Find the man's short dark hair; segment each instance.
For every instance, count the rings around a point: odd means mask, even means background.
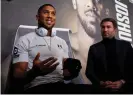
[[[115,29],[117,28],[117,23],[115,19],[111,18],[105,18],[101,21],[100,26],[105,22],[109,21],[110,23],[111,21]]]
[[[55,10],[55,7],[51,4],[42,4],[44,5],[40,6],[37,12],[39,14],[44,7],[49,6],[53,7]]]

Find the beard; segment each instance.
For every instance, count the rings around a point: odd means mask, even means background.
[[[99,31],[100,29],[99,25],[100,27],[99,23],[100,24],[98,19],[97,18],[97,17],[93,19],[96,19],[91,21],[90,19],[90,21],[85,19],[87,19],[87,18],[81,18],[83,16],[78,15],[78,17],[82,26],[87,34],[89,36],[95,39],[96,40],[100,40],[101,38],[101,32]],[[88,18],[88,20],[90,18],[88,16]]]
[[[55,24],[51,25],[47,25],[42,22],[38,22],[38,27],[44,27],[45,29],[50,30],[54,27]]]

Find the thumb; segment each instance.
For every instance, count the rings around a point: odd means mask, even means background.
[[[39,52],[38,52],[34,60],[39,60],[40,54]]]

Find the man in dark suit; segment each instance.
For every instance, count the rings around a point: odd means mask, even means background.
[[[100,24],[101,28],[101,32],[103,39],[102,41],[91,46],[88,54],[88,58],[86,71],[86,75],[88,79],[92,82],[92,85],[96,85],[101,87],[109,89],[112,91],[117,90],[117,91],[124,87],[122,86],[126,84],[131,84],[133,80],[132,76],[133,70],[133,48],[132,48],[130,43],[122,40],[119,40],[115,39],[115,35],[117,31],[117,24],[115,20],[111,18],[106,18],[102,20]]]

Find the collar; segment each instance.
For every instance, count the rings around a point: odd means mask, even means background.
[[[109,38],[105,38],[101,41],[105,44],[107,44],[114,43],[116,41],[115,37],[114,37],[110,39]]]

